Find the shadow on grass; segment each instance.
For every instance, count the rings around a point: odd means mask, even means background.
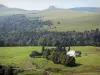
[[[77,63],[73,65],[65,65],[68,67],[78,67],[82,65],[82,64]]]
[[[75,67],[81,66],[83,64],[76,63]]]

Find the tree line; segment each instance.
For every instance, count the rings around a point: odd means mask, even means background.
[[[95,30],[80,32],[73,31],[61,32],[49,32],[48,34],[44,35],[41,37],[40,38],[38,43],[39,45],[50,46],[62,45],[65,46],[100,46],[100,32],[98,28]]]
[[[95,30],[80,32],[73,31],[61,32],[55,32],[43,31],[35,32],[37,31],[33,32],[35,31],[29,32],[21,32],[7,33],[9,34],[3,33],[0,37],[0,46],[55,46],[59,45],[64,46],[70,46],[68,45],[73,46],[100,46],[100,32],[98,28]]]

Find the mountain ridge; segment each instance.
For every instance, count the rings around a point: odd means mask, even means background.
[[[0,8],[8,8],[8,7],[2,4],[0,4]]]
[[[7,11],[5,12],[10,11],[19,11],[29,13],[39,13],[39,10],[27,10],[19,8],[10,8],[2,4],[0,4],[0,11],[3,12]]]
[[[71,10],[80,11],[85,11],[96,12],[100,12],[100,7],[76,7],[74,8],[70,8],[67,10]]]
[[[17,11],[15,10],[20,11],[32,13],[39,13],[41,11],[39,10],[27,10],[19,8],[10,8],[2,4],[0,4],[0,11]],[[100,7],[76,7],[72,8],[68,8],[68,10],[66,7],[66,10],[81,11],[85,11],[92,12],[100,12]],[[49,10],[54,9],[65,9],[63,8],[57,8],[56,6],[52,5],[50,6],[46,9],[43,10],[46,10],[51,9]]]
[[[49,9],[53,9],[58,8],[53,5],[52,5],[47,8]]]

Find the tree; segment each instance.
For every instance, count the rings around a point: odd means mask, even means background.
[[[50,51],[49,49],[45,49],[43,53],[43,57],[47,59],[49,59]]]
[[[60,57],[59,59],[60,51],[55,51],[55,53],[53,61],[54,63],[59,64],[60,62]]]
[[[3,47],[4,45],[4,40],[0,40],[0,47]]]
[[[70,66],[75,66],[76,65],[75,62],[75,58],[71,56],[66,56],[66,58],[65,65]]]
[[[66,54],[62,52],[60,55],[60,63],[64,65],[66,60]]]
[[[70,47],[69,45],[68,51],[70,51]]]
[[[64,47],[66,46],[62,47],[62,51],[66,52],[66,47]]]
[[[45,49],[44,45],[43,47],[42,45],[42,52],[41,52],[43,56],[43,53]]]
[[[53,61],[55,56],[55,51],[52,51],[49,57],[49,59]]]
[[[61,24],[59,20],[58,23],[59,24]]]
[[[96,29],[96,34],[100,33],[99,32],[99,28]]]

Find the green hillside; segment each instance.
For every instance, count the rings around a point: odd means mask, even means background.
[[[10,15],[15,14],[20,14],[33,13],[38,13],[39,11],[38,10],[34,10],[30,11],[18,8],[10,8],[4,5],[0,4],[0,16]]]
[[[51,28],[47,26],[43,27],[51,31],[62,31],[75,30],[80,31],[89,30],[93,29],[100,28],[100,20],[99,22],[100,17],[100,13],[94,12],[79,11],[75,11],[63,9],[49,9],[41,11],[41,13],[37,14],[28,14],[28,16],[33,17],[39,17],[43,20],[51,20],[53,23],[55,27],[56,25],[56,28],[51,27],[53,28]],[[61,24],[58,24],[58,20],[60,23]]]
[[[99,22],[100,18],[100,14],[99,12],[95,12],[81,11],[69,10],[65,9],[61,9],[55,8],[43,10],[39,12],[40,11],[35,11],[35,10],[30,12],[25,10],[18,9],[14,8],[16,9],[5,8],[7,9],[0,9],[0,16],[8,15],[17,14],[24,14],[31,18],[31,19],[33,18],[34,20],[34,17],[38,17],[43,20],[51,20],[53,22],[53,26],[52,27],[44,26],[43,29],[46,29],[50,31],[69,31],[73,30],[80,31],[89,30],[93,29],[100,28],[100,20]],[[34,13],[34,12],[38,12],[39,13]],[[60,22],[60,24],[57,23]]]
[[[3,12],[0,12],[0,16],[10,15],[15,14],[24,14],[26,12],[15,10],[17,11],[9,11],[5,12],[7,11]]]

